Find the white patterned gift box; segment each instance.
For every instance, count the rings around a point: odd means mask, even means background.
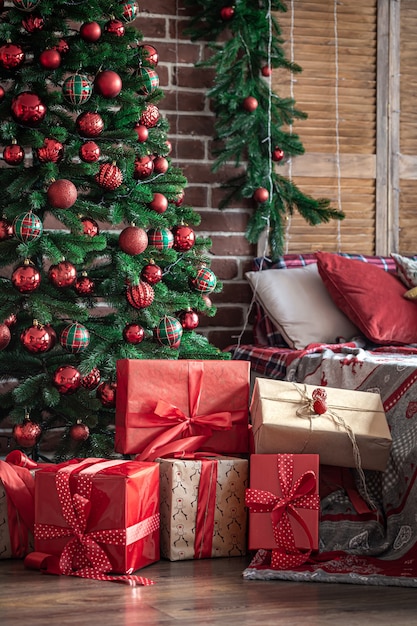
[[[161,556],[172,561],[188,559],[241,556],[246,553],[247,541],[247,510],[245,504],[245,492],[248,482],[248,463],[246,459],[227,457],[212,457],[207,455],[202,458],[183,459],[158,459],[160,468]]]

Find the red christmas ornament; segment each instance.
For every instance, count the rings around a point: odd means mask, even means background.
[[[35,446],[38,442],[42,434],[42,430],[40,425],[30,420],[27,416],[24,421],[20,424],[15,425],[13,428],[13,436],[16,442],[20,447],[25,448],[31,448]]]
[[[173,228],[172,231],[174,236],[174,240],[173,247],[176,251],[183,252],[190,250],[194,246],[195,242],[195,234],[192,228],[191,228],[186,225],[180,225]]]
[[[67,54],[69,50],[69,46],[67,42],[63,39],[60,39],[56,45],[53,47],[62,55],[63,55]]]
[[[197,313],[190,308],[181,312],[178,317],[182,327],[185,330],[192,330],[196,328],[199,324],[199,317]]]
[[[232,6],[226,6],[221,9],[220,14],[222,20],[225,21],[231,20],[233,17],[235,12],[235,8]]]
[[[184,195],[185,197],[184,191],[182,191],[177,198],[174,203],[177,207],[181,206],[184,200]]]
[[[74,285],[74,289],[78,295],[83,296],[93,295],[95,288],[95,284],[93,280],[88,277],[86,273],[83,273],[83,275],[77,279]]]
[[[256,202],[261,203],[262,203],[266,202],[269,198],[269,192],[266,188],[262,187],[260,187],[255,190],[253,194],[253,198]]]
[[[92,22],[87,22],[81,25],[80,30],[80,35],[83,40],[90,43],[97,42],[100,38],[102,33],[100,25],[94,21]]]
[[[0,84],[0,103],[4,100],[5,96],[5,92],[6,93],[3,87]]]
[[[52,182],[47,191],[47,199],[50,206],[54,209],[68,209],[73,206],[77,199],[78,194],[76,186],[69,180],[65,179],[59,179],[53,182]]]
[[[74,366],[70,365],[64,365],[59,367],[58,367],[54,374],[52,382],[54,386],[58,389],[59,393],[63,395],[69,395],[76,392],[80,388],[81,384],[81,374]]]
[[[13,223],[13,233],[15,237],[24,243],[36,239],[42,235],[43,231],[43,224],[39,217],[31,211],[17,215]]]
[[[90,432],[88,427],[85,423],[84,425],[81,420],[77,420],[76,424],[72,425],[69,430],[69,435],[72,440],[78,442],[86,441],[88,439]]]
[[[95,162],[99,159],[101,154],[100,147],[93,141],[87,141],[80,146],[79,152],[79,156],[81,160],[87,163],[91,163]]]
[[[48,351],[55,345],[55,338],[50,330],[51,328],[43,325],[34,320],[33,325],[21,332],[20,339],[21,343],[28,352],[35,354],[40,354]]]
[[[87,328],[83,325],[77,322],[69,324],[66,328],[64,328],[60,335],[60,343],[63,348],[69,352],[74,354],[82,352],[88,347],[90,340],[90,334]]]
[[[120,77],[116,72],[109,70],[105,70],[98,73],[94,81],[94,88],[97,93],[105,98],[114,98],[118,96],[122,89],[122,81]]]
[[[137,134],[138,140],[141,144],[142,143],[146,142],[149,136],[148,128],[142,124],[136,124],[134,128]]]
[[[271,76],[272,72],[272,68],[269,66],[264,66],[261,68],[261,72],[264,77],[268,77]]]
[[[128,301],[131,306],[137,309],[141,309],[149,307],[152,303],[154,299],[154,291],[151,285],[141,280],[138,285],[132,285],[127,288],[126,297]]]
[[[125,27],[123,23],[119,20],[115,19],[110,19],[105,25],[105,31],[110,34],[115,36],[120,37],[124,36],[125,32]]]
[[[0,47],[0,65],[3,69],[10,70],[15,70],[22,66],[25,60],[25,54],[20,46],[12,43],[6,43]]]
[[[121,231],[118,242],[121,250],[127,254],[134,256],[143,253],[148,245],[148,236],[145,230],[141,228],[132,225]]]
[[[137,3],[133,0],[122,0],[119,4],[123,5],[123,15],[122,13],[123,19],[127,22],[131,22],[137,17],[138,13],[138,7]]]
[[[115,407],[116,403],[116,395],[117,387],[116,383],[112,382],[102,382],[97,389],[96,396],[100,401],[103,406],[107,408],[111,408]]]
[[[156,67],[159,60],[159,56],[157,51],[155,47],[151,45],[147,44],[139,45],[139,51],[141,59],[144,65],[152,67]]]
[[[133,176],[135,180],[140,180],[144,179],[148,177],[153,173],[154,167],[154,163],[153,159],[149,156],[137,157],[134,164],[134,169]]]
[[[203,300],[206,307],[211,308],[212,306],[212,302],[208,295],[207,294],[203,294],[202,296],[202,300]]]
[[[42,102],[38,95],[33,92],[28,91],[24,91],[15,96],[12,100],[11,107],[11,115],[18,124],[32,128],[38,127],[45,117],[47,111],[46,107]]]
[[[254,112],[258,106],[258,100],[251,96],[247,96],[243,101],[242,105],[245,110],[249,112]]]
[[[81,379],[81,384],[84,388],[88,390],[92,390],[96,388],[100,382],[101,378],[100,371],[95,366],[90,372]]]
[[[39,4],[41,0],[13,0],[13,5],[18,9],[27,12],[33,11]]]
[[[11,340],[11,334],[9,326],[5,323],[1,323],[3,324],[0,324],[0,351],[4,350],[7,347]]]
[[[9,165],[14,166],[18,165],[24,161],[25,154],[23,148],[14,140],[11,144],[5,147],[3,151],[3,158],[5,162]]]
[[[11,279],[13,285],[20,293],[24,294],[33,292],[39,287],[41,280],[41,276],[39,270],[27,260],[23,264],[19,266],[13,271]]]
[[[124,328],[122,333],[125,341],[133,345],[137,345],[143,341],[145,334],[143,327],[136,323],[128,323]]]
[[[50,162],[55,163],[59,163],[62,159],[64,155],[64,149],[63,144],[53,138],[44,138],[43,146],[39,148],[35,151],[40,162],[45,163]]]
[[[141,279],[151,285],[154,285],[158,283],[162,280],[162,270],[154,261],[150,261],[150,263],[144,266],[141,272]]]
[[[272,160],[276,162],[280,162],[284,157],[284,151],[278,147],[275,147],[272,153]]]
[[[39,57],[39,61],[42,67],[48,70],[53,70],[58,68],[61,64],[62,59],[60,53],[55,49],[47,49],[41,53]]]
[[[24,29],[29,33],[33,33],[41,31],[44,27],[45,24],[44,19],[38,12],[33,12],[26,16],[20,21]]]
[[[162,194],[157,192],[153,194],[153,199],[149,204],[149,208],[160,214],[165,212],[167,210],[168,206],[168,201],[166,197]]]
[[[51,283],[57,288],[65,288],[73,286],[77,278],[77,272],[75,267],[70,262],[66,261],[62,261],[57,264],[51,266],[48,273],[48,277]]]
[[[87,112],[89,111],[79,114],[76,120],[76,127],[79,134],[84,137],[89,138],[94,138],[99,136],[103,132],[104,128],[104,124],[103,120],[99,114],[94,112]]]
[[[151,103],[147,103],[145,110],[142,113],[139,120],[140,124],[145,125],[148,129],[154,127],[158,122],[160,118],[160,112],[157,106]]]
[[[12,313],[4,320],[4,324],[10,328],[11,327],[15,325],[17,321],[17,318],[15,314],[13,313]]]
[[[168,170],[169,166],[168,160],[164,157],[160,156],[158,156],[153,160],[154,166],[154,172],[157,174],[164,174]]]
[[[11,223],[6,219],[1,217],[0,222],[0,241],[4,241],[13,237],[14,233],[13,232],[13,227]]]
[[[165,156],[170,154],[172,151],[172,145],[170,141],[168,139],[165,143],[166,147],[166,151]]]
[[[83,234],[85,234],[91,237],[97,236],[99,233],[99,228],[98,224],[94,219],[90,218],[82,218],[81,221],[83,229]]]
[[[123,180],[123,175],[121,171],[114,162],[112,164],[108,163],[101,165],[98,173],[96,174],[95,179],[96,181],[103,189],[111,191],[116,189],[122,184]]]

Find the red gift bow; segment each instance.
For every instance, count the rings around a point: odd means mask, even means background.
[[[293,485],[293,474],[294,460],[292,454],[278,454],[277,459],[278,478],[281,488],[282,496],[278,496],[270,492],[254,489],[246,489],[245,502],[251,512],[261,513],[270,512],[274,535],[277,548],[272,550],[271,567],[275,569],[282,569],[299,566],[309,558],[313,544],[313,539],[307,525],[296,508],[319,510],[320,502],[319,494],[314,494],[317,483],[317,476],[312,470],[305,472]],[[303,552],[295,545],[294,533],[290,521],[290,514],[301,526],[309,539],[310,549]]]
[[[8,462],[0,461],[0,481],[2,482],[7,498],[7,510],[11,552],[12,556],[16,558],[22,558],[28,552],[28,532],[33,533],[34,523],[34,478],[28,469],[16,466]]]
[[[58,563],[56,558],[42,553],[33,553],[26,558],[25,563],[27,567],[46,568],[47,573],[58,574],[122,583],[132,586],[141,585],[151,585],[155,582],[145,577],[135,575],[111,576],[104,574],[112,570],[112,565],[105,552],[98,542],[103,542],[114,545],[128,545],[148,535],[159,527],[159,514],[154,515],[127,529],[101,530],[85,533],[91,506],[90,498],[92,485],[92,477],[97,471],[125,463],[125,461],[117,461],[99,462],[95,461],[94,465],[79,473],[78,478],[77,492],[72,497],[69,484],[71,474],[80,467],[72,465],[59,469],[56,474],[56,484],[58,496],[61,504],[63,516],[70,528],[58,527],[46,524],[35,524],[35,537],[52,539],[62,537],[71,537],[62,552]]]
[[[159,400],[154,410],[155,415],[146,416],[144,426],[169,426],[168,430],[156,437],[134,460],[153,461],[158,457],[165,457],[182,451],[187,452],[196,451],[212,434],[212,430],[230,430],[232,426],[231,411],[221,411],[203,415],[198,415],[198,410],[201,397],[204,368],[202,363],[189,362],[188,389],[189,415],[185,414],[181,409],[163,400]]]

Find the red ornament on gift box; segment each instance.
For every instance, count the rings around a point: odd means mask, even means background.
[[[7,164],[12,166],[16,166],[20,164],[24,161],[25,153],[22,147],[16,143],[16,139],[11,144],[5,147],[3,151],[3,159]]]
[[[81,384],[85,389],[90,390],[94,390],[99,384],[101,379],[101,375],[98,368],[94,367],[90,372],[81,379]]]
[[[147,283],[141,280],[138,285],[131,285],[127,287],[126,296],[127,300],[131,306],[137,309],[141,309],[149,307],[152,303],[155,295],[152,286]]]
[[[7,43],[0,46],[0,65],[3,69],[8,70],[15,70],[22,66],[25,60],[25,54],[22,48],[18,45],[11,43]]]
[[[4,218],[0,218],[0,241],[4,241],[13,237],[13,228],[11,222]]]
[[[94,237],[98,235],[99,233],[99,225],[94,219],[85,217],[80,219],[82,220],[81,221],[83,230],[83,234],[84,234],[90,237]]]
[[[42,51],[39,57],[39,63],[44,69],[51,70],[57,69],[61,64],[62,59],[60,53],[55,49],[49,49]]]
[[[140,254],[145,251],[148,245],[148,236],[145,230],[141,228],[132,225],[132,226],[127,227],[119,234],[119,246],[121,250],[127,254],[134,256]]]
[[[79,151],[79,156],[82,161],[87,163],[91,163],[95,162],[99,159],[101,154],[100,147],[93,141],[87,141],[80,146]]]
[[[137,345],[143,341],[145,334],[145,332],[142,326],[136,323],[132,322],[127,324],[124,328],[122,334],[125,341],[133,345]]]
[[[80,30],[80,35],[83,40],[90,43],[97,42],[100,38],[102,33],[100,25],[97,22],[93,21],[91,22],[87,22],[81,25]]]
[[[103,132],[104,128],[104,123],[102,118],[98,113],[92,112],[87,111],[79,115],[76,120],[76,127],[79,134],[84,137],[89,138],[94,138],[99,136]]]
[[[15,425],[13,428],[13,436],[15,440],[18,445],[24,448],[31,448],[35,446],[38,442],[42,434],[42,429],[40,425],[30,420],[27,416],[24,421],[20,424]]]
[[[149,204],[149,208],[160,214],[165,212],[167,210],[168,206],[168,201],[166,197],[161,193],[157,192],[153,194],[153,198],[151,202]]]
[[[24,264],[20,265],[13,271],[11,279],[13,285],[20,293],[25,294],[35,291],[39,286],[41,282],[41,276],[39,271],[29,260],[25,260]]]
[[[139,180],[145,179],[149,177],[153,173],[154,169],[154,163],[153,159],[149,156],[143,156],[141,157],[137,157],[134,164],[134,170],[133,175],[134,179]]]
[[[55,287],[60,288],[67,288],[73,286],[77,278],[77,272],[75,267],[69,262],[64,260],[56,264],[51,266],[48,273],[48,277],[50,281]]]
[[[49,351],[55,344],[54,330],[52,331],[51,327],[45,326],[34,320],[33,325],[21,332],[20,339],[21,343],[28,352],[35,354],[40,354]]]
[[[257,109],[258,105],[259,104],[257,99],[256,98],[252,96],[248,96],[243,100],[242,105],[245,110],[249,112],[253,112]]]
[[[69,430],[69,435],[72,440],[78,442],[86,441],[90,434],[89,427],[85,424],[83,424],[81,420],[77,420],[76,424],[72,425]]]
[[[54,209],[69,209],[75,204],[78,194],[76,186],[69,179],[59,179],[53,182],[52,182],[47,191],[47,199],[50,206]]]
[[[57,389],[60,394],[65,395],[70,395],[76,392],[80,388],[81,384],[81,375],[77,368],[71,365],[65,365],[58,367],[54,374],[52,382]]]
[[[138,140],[138,142],[142,143],[146,142],[149,136],[148,128],[142,124],[136,124],[134,128],[137,134]]]
[[[123,175],[121,170],[117,166],[114,162],[112,163],[105,163],[101,165],[99,171],[95,177],[96,182],[104,189],[109,191],[113,191],[121,185],[123,181]]]
[[[47,112],[47,108],[36,93],[29,91],[24,91],[13,97],[11,105],[11,114],[13,118],[18,124],[31,128],[35,128],[39,126],[45,117]]]
[[[122,81],[119,75],[115,72],[111,70],[105,70],[98,73],[94,81],[94,88],[97,93],[105,98],[109,98],[108,99],[117,97],[120,93],[122,89]]]
[[[1,323],[3,324],[0,324],[0,351],[4,350],[9,344],[11,340],[11,334],[9,326],[5,323]]]
[[[174,239],[173,248],[180,252],[185,252],[189,250],[194,246],[195,242],[195,234],[192,228],[191,228],[186,225],[180,225],[173,228],[172,233],[173,231]]]
[[[266,188],[262,187],[256,188],[253,194],[253,198],[256,202],[261,203],[268,201],[269,197],[269,192]]]
[[[35,151],[40,162],[45,163],[51,162],[54,163],[59,163],[62,159],[64,155],[64,148],[62,143],[58,141],[53,138],[49,137],[45,138],[42,146]]]
[[[96,396],[100,401],[103,406],[107,408],[111,408],[115,407],[116,403],[116,399],[117,385],[113,382],[106,381],[101,383],[98,387],[96,392]]]
[[[120,37],[124,36],[125,32],[125,28],[123,23],[119,20],[115,19],[110,19],[105,25],[105,31],[110,34],[115,36]]]
[[[154,285],[158,283],[162,280],[162,270],[155,262],[151,260],[150,263],[144,266],[141,272],[141,279],[150,284],[150,285]]]
[[[142,113],[140,117],[140,123],[148,128],[148,129],[154,127],[158,122],[160,118],[160,112],[157,106],[151,103],[147,103],[145,110]]]

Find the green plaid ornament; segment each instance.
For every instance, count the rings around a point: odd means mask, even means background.
[[[40,0],[13,0],[13,5],[18,9],[24,11],[30,12],[40,4]]]
[[[156,340],[162,345],[167,346],[173,349],[179,348],[181,341],[183,330],[179,320],[170,316],[164,316],[160,321],[154,332]]]
[[[138,93],[145,95],[149,95],[159,87],[159,79],[158,75],[155,70],[151,69],[147,67],[142,67],[137,70],[137,76],[141,83]]]
[[[88,347],[90,339],[90,334],[86,327],[76,322],[66,327],[62,332],[60,336],[60,342],[63,348],[69,352],[74,354],[83,351]]]
[[[149,245],[154,247],[159,250],[165,250],[173,247],[174,239],[173,233],[168,229],[163,228],[161,229],[150,229],[147,234],[148,234],[148,239]]]
[[[41,219],[31,211],[23,213],[16,217],[13,223],[13,232],[17,239],[25,243],[36,239],[42,235],[43,229],[43,225]]]
[[[197,291],[204,294],[210,293],[216,288],[217,279],[215,275],[209,268],[204,267],[199,269],[196,276],[190,280],[191,287]]]
[[[120,2],[121,5],[123,5],[123,10],[122,19],[127,22],[133,21],[138,15],[139,8],[135,0],[128,0],[124,2]]]
[[[72,104],[77,105],[82,104],[89,100],[93,91],[93,87],[91,82],[85,74],[76,74],[68,77],[63,83],[62,90],[65,99]]]

